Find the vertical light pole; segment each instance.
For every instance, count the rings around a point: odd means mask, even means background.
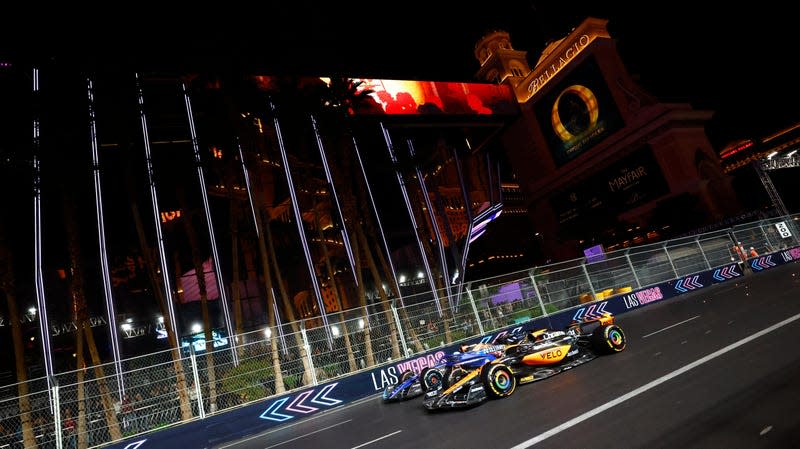
[[[184,96],[184,100],[189,124],[192,147],[195,159],[197,173],[207,227],[208,231],[219,295],[219,301],[221,302],[225,322],[228,332],[229,339],[233,340],[230,336],[235,334],[230,317],[230,312],[226,292],[226,286],[223,280],[214,230],[208,198],[207,188],[204,175],[192,110],[190,97],[185,83],[181,83]],[[239,361],[235,341],[230,346],[234,366],[239,366]]]
[[[399,170],[395,169],[396,176],[409,216],[413,228],[423,264],[428,275],[429,282],[439,316],[443,316],[443,311],[441,307],[439,296],[434,281],[429,263],[419,234],[417,222],[413,212],[404,179]],[[397,163],[397,158],[392,145],[391,138],[388,131],[381,122],[381,128],[392,163]]]
[[[141,124],[146,161],[146,165],[153,216],[157,238],[157,242],[161,268],[163,285],[165,290],[165,299],[170,322],[166,332],[172,332],[176,339],[178,346],[180,345],[178,330],[173,301],[173,297],[164,245],[164,240],[160,218],[157,192],[154,177],[154,173],[147,122],[144,109],[143,92],[140,79],[137,72],[136,77],[138,100]]]
[[[280,125],[275,109],[274,105],[270,103],[270,108],[274,115],[273,119],[285,174],[287,181],[298,231],[304,251],[305,256],[310,277],[322,320],[326,333],[329,348],[332,348],[333,342],[329,323],[316,272],[308,245],[302,218],[289,164],[288,157],[285,147]]]
[[[42,258],[42,244],[41,189],[41,170],[39,158],[40,146],[40,129],[39,110],[34,113],[33,126],[33,168],[34,206],[34,274],[35,288],[39,313],[40,332],[42,341],[43,358],[48,385],[48,391],[52,392],[52,383],[54,374],[46,300],[43,281]],[[33,92],[35,96],[39,96],[39,69],[33,68]]]
[[[92,79],[87,79],[90,127],[90,139],[92,155],[92,166],[95,195],[99,250],[100,272],[103,284],[103,293],[106,304],[106,311],[108,318],[109,331],[118,386],[119,398],[123,397],[125,388],[122,373],[121,358],[116,320],[116,315],[111,287],[110,272],[107,253],[100,172],[100,165],[96,129],[96,119],[94,105],[94,92]]]
[[[355,285],[358,286],[358,277],[356,274],[356,268],[354,262],[354,257],[347,230],[347,226],[342,213],[342,209],[338,199],[338,195],[336,191],[335,185],[327,160],[327,156],[320,135],[316,119],[312,114],[311,119],[314,132],[321,159],[326,176],[326,180],[330,186],[332,199],[336,207],[342,227],[341,232],[343,243],[347,253]]]
[[[380,217],[378,213],[374,198],[361,156],[356,139],[353,136],[353,143],[362,176],[364,180],[368,196],[377,224],[386,253],[386,257],[392,276],[392,280],[395,284],[398,293],[398,297],[401,307],[404,307],[404,303],[402,293],[397,278],[396,270],[391,259],[391,253],[385,234]]]

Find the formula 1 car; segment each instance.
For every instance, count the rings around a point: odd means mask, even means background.
[[[489,361],[499,357],[506,348],[506,344],[492,345],[480,343],[471,345],[462,345],[459,352],[444,357],[434,367],[425,367],[419,374],[407,369],[402,373],[397,383],[385,387],[383,394],[383,402],[394,402],[409,399],[419,396],[427,391],[439,389],[444,381],[445,373],[449,373],[453,369],[477,369]]]
[[[459,352],[446,356],[441,363],[420,373],[420,388],[424,393],[423,405],[429,410],[467,407],[479,404],[489,398],[502,398],[512,395],[517,386],[544,379],[589,361],[602,354],[609,354],[623,351],[627,343],[623,329],[614,323],[613,316],[607,315],[602,317],[572,324],[563,330],[540,329],[530,332],[526,335],[512,334],[505,339],[502,345],[485,345],[481,347],[464,348],[466,352]]]

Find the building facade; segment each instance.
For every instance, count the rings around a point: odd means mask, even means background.
[[[497,31],[485,35],[476,45],[475,56],[480,62],[477,78],[511,85],[523,113],[501,138],[525,196],[535,232],[540,232],[544,252],[556,260],[583,256],[582,250],[600,244],[613,249],[655,240],[699,227],[739,212],[738,202],[703,127],[712,115],[712,111],[696,110],[687,104],[662,103],[636,84],[626,69],[608,32],[606,20],[587,18],[564,38],[551,43],[545,48],[534,67],[529,66],[526,52],[514,50],[507,32]]]

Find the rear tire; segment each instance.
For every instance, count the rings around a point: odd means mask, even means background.
[[[592,349],[601,354],[611,354],[623,351],[626,347],[627,343],[627,339],[621,327],[614,324],[602,326],[594,330],[590,338]]]
[[[413,371],[409,370],[405,370],[401,375],[398,382],[398,385],[402,384],[411,378],[415,375]],[[400,395],[404,399],[408,394],[411,387],[409,386],[403,389],[405,390],[401,392]]]
[[[517,384],[517,380],[510,368],[503,364],[487,364],[482,369],[481,376],[484,388],[487,394],[490,398],[501,398],[509,396],[514,392]]]
[[[409,370],[405,370],[401,375],[399,381],[399,383],[402,383],[414,376],[414,375],[413,371]]]

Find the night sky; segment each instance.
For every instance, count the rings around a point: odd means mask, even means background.
[[[328,76],[336,74],[357,77],[459,81],[471,81],[479,66],[472,52],[477,39],[491,29],[507,29],[516,49],[529,51],[533,61],[548,40],[562,37],[588,15],[609,19],[609,27],[624,61],[643,86],[664,101],[688,102],[697,107],[718,111],[707,131],[716,147],[736,138],[759,136],[796,121],[800,91],[794,87],[795,13],[776,3],[758,2],[743,9],[727,3],[721,7],[704,6],[700,12],[696,2],[576,2],[534,1],[512,2],[329,2],[319,6],[291,0],[238,7],[229,2],[218,5],[185,4],[180,10],[173,6],[138,4],[126,6],[119,3],[97,10],[71,3],[61,11],[43,8],[4,14],[0,58],[39,60],[53,58],[97,70],[131,67],[156,71],[231,71]]]

